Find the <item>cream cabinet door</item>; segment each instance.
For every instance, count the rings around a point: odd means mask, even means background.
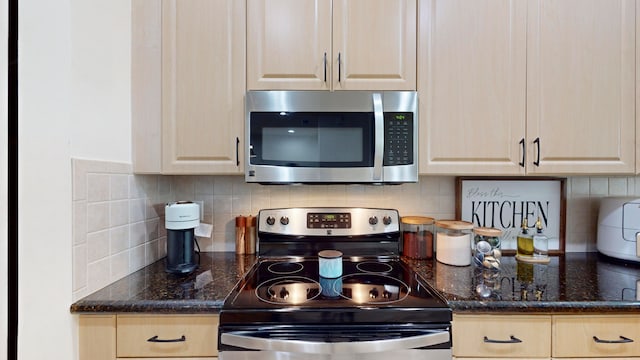
[[[333,0],[333,56],[332,60],[333,72],[333,89],[338,90],[416,90],[416,37],[417,31],[416,0]]]
[[[421,0],[419,5],[418,74],[418,90],[420,94],[420,174],[524,174],[525,170],[523,162],[525,129],[526,67],[526,0]]]
[[[452,328],[453,354],[456,358],[474,357],[487,358],[549,358],[551,354],[551,315],[499,315],[495,314],[473,315],[453,314]]]
[[[528,11],[527,66],[527,146],[528,159],[527,172],[534,174],[612,173],[635,173],[635,160],[636,8],[636,0],[530,0]]]
[[[254,90],[416,90],[416,0],[247,0],[247,89]]]
[[[332,4],[331,0],[247,0],[247,87],[251,90],[322,90],[329,89],[331,85],[331,18]]]
[[[244,40],[245,36],[244,23],[245,8],[242,1],[228,0],[162,0],[162,172],[166,174],[230,174],[243,172],[240,166],[244,123],[243,101],[244,91]]]

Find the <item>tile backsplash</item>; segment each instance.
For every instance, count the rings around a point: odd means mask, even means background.
[[[198,238],[201,251],[234,251],[235,217],[239,215],[254,215],[263,208],[306,206],[348,206],[397,208],[402,215],[422,215],[440,219],[453,219],[455,212],[455,176],[421,176],[418,184],[374,186],[370,185],[305,185],[299,186],[277,185],[267,186],[244,183],[244,176],[183,176],[133,175],[131,164],[76,159],[72,159],[73,197],[73,299],[77,300],[145,266],[166,256],[166,231],[164,227],[164,204],[169,201],[190,200],[201,203],[202,222],[213,225],[213,233],[210,239]],[[569,177],[567,183],[566,252],[595,251],[597,212],[600,198],[604,196],[623,195],[640,195],[640,177]]]

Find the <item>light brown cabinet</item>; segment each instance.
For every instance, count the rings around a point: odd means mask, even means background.
[[[416,0],[247,0],[247,89],[254,90],[416,90]]]
[[[613,358],[640,359],[640,315],[635,314],[615,315],[592,314],[582,315],[554,315],[544,314],[524,315],[482,314],[478,315],[464,314],[454,314],[452,326],[453,354],[456,359],[500,358],[509,359],[596,359]]]
[[[241,174],[242,150],[244,122],[243,100],[245,89],[245,6],[243,1],[223,0],[135,0],[132,7],[132,127],[134,172],[140,173],[187,174]]]
[[[422,0],[419,5],[418,72],[418,89],[421,95],[421,129],[420,172],[428,174],[510,175],[539,174],[631,174],[635,172],[635,140],[636,28],[636,0],[564,0],[556,1],[528,0]]]
[[[113,315],[80,315],[79,325],[80,360],[93,360],[138,359],[146,358],[161,359],[166,358],[179,359],[217,360],[217,332],[219,319],[218,315],[187,315],[115,314]]]
[[[457,358],[473,357],[500,358],[551,358],[551,315],[454,315],[452,327],[453,355]]]

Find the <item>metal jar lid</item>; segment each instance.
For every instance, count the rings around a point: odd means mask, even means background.
[[[434,223],[434,219],[430,217],[420,216],[406,216],[401,218],[401,222],[404,224],[419,225],[430,225]]]
[[[435,222],[435,225],[440,228],[455,230],[470,230],[474,228],[474,227],[473,223],[465,221],[457,220],[440,220]]]
[[[479,235],[489,237],[499,237],[502,235],[502,231],[500,229],[485,227],[481,227],[473,229],[473,232]]]

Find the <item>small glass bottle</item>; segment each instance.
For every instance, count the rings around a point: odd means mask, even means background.
[[[543,233],[542,222],[539,216],[536,222],[536,234],[533,235],[533,249],[534,247],[533,254],[534,258],[542,260],[548,258],[548,237]]]
[[[527,258],[533,257],[533,239],[532,235],[528,233],[528,229],[527,218],[524,218],[522,224],[522,229],[521,233],[517,237],[517,252],[516,256],[519,258]]]

